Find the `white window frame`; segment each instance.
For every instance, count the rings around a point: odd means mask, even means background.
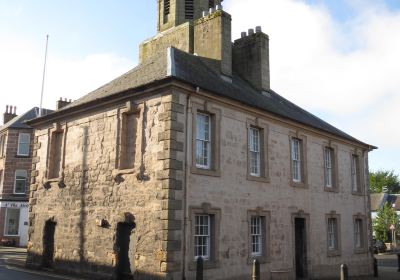
[[[19,229],[20,225],[21,209],[17,208],[6,208],[5,222],[4,225],[4,236],[15,237],[20,236],[20,231]],[[19,214],[17,222],[18,224],[17,230],[17,234],[16,235],[12,234],[8,234],[7,229],[8,231],[8,214],[10,209],[14,210],[18,210]]]
[[[354,224],[355,244],[354,242],[356,250],[362,249],[364,248],[363,243],[363,219],[359,218],[355,218],[354,223]]]
[[[210,253],[211,245],[210,247],[211,241],[211,215],[207,214],[195,214],[194,217],[195,218],[194,225],[194,256],[195,260],[201,256],[204,260],[209,260],[211,255]],[[200,255],[198,250],[203,251]],[[201,218],[201,223],[200,221]]]
[[[291,152],[292,172],[292,178],[293,182],[299,183],[302,182],[302,158],[301,160],[302,152],[301,148],[302,142],[302,140],[297,138],[291,138]]]
[[[251,256],[258,257],[263,255],[264,254],[263,249],[264,246],[263,241],[264,238],[263,233],[263,217],[259,216],[252,216],[250,222],[250,233],[251,241],[250,239],[251,245]]]
[[[16,171],[15,169],[14,185],[14,194],[26,194],[26,190],[28,177],[28,173],[27,170],[19,169],[17,169]],[[17,180],[23,180],[21,179],[17,179],[17,174],[20,170],[21,171],[25,172],[25,191],[23,192],[16,192],[17,182]]]
[[[328,217],[328,250],[333,251],[339,250],[338,249],[338,235],[337,237],[338,231],[338,223],[337,218]]]
[[[2,134],[4,135],[0,135],[0,157],[4,157],[5,145],[6,139],[5,141],[6,137],[6,134]]]
[[[333,168],[334,164],[333,160],[334,152],[332,148],[326,147],[325,146],[324,153],[324,174],[325,180],[324,178],[325,183],[325,187],[329,188],[333,188],[334,187],[333,182]]]
[[[29,156],[30,150],[30,133],[19,133],[18,142],[18,148],[17,155],[20,156]],[[27,145],[27,153],[22,153],[21,150],[21,146],[23,145]],[[22,142],[22,136],[27,136],[27,141]]]
[[[3,187],[4,181],[4,169],[2,170],[0,170],[0,192],[1,192]]]
[[[212,147],[211,143],[212,135],[211,136],[212,130],[211,128],[212,124],[212,118],[210,114],[202,113],[198,112],[196,116],[196,144],[195,149],[196,155],[195,153],[196,158],[195,160],[197,168],[206,169],[211,169],[212,153]],[[204,129],[204,137],[201,137],[199,130],[201,124],[200,120],[203,116],[208,122],[208,130],[207,127],[207,122],[204,122],[204,127],[201,129]]]
[[[250,169],[250,175],[253,176],[260,177],[261,175],[261,136],[260,129],[254,127],[250,127],[249,129],[248,136],[249,140],[248,141],[249,145]]]
[[[359,169],[359,159],[358,155],[354,154],[352,154],[351,157],[351,182],[352,192],[359,192],[359,179],[358,175]]]

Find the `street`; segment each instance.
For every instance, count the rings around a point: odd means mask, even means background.
[[[57,280],[63,279],[68,280],[76,280],[78,279],[64,276],[60,276],[45,272],[41,271],[35,271],[29,270],[24,268],[26,257],[26,249],[16,248],[0,247],[0,280]]]
[[[62,275],[55,275],[55,274],[42,271],[30,270],[24,267],[26,259],[26,249],[18,248],[0,247],[0,280],[58,280],[62,279],[69,280],[78,280],[80,279]],[[397,272],[397,254],[382,254],[374,256],[377,258],[379,267],[379,278],[364,278],[366,277],[349,278],[353,280],[391,280],[400,279],[400,272]]]

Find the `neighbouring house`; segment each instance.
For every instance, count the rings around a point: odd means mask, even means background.
[[[285,99],[270,88],[269,39],[258,26],[231,43],[231,16],[222,9],[221,1],[158,0],[158,35],[140,44],[140,62],[137,67],[58,111],[29,122],[36,130],[34,140],[34,174],[30,188],[29,240],[27,265],[31,267],[45,267],[100,279],[195,279],[196,259],[204,258],[204,279],[250,279],[252,259],[260,260],[262,279],[320,279],[338,277],[340,264],[346,262],[350,268],[350,275],[367,275],[372,273],[372,255],[370,249],[372,237],[368,188],[368,153],[375,148],[352,137]]]
[[[32,161],[32,150],[34,135],[34,129],[24,122],[37,117],[38,118],[39,108],[33,108],[18,117],[16,111],[16,107],[10,106],[6,106],[6,111],[3,116],[3,126],[0,127],[0,244],[20,246],[26,246],[28,239],[28,199]],[[43,110],[44,114],[48,114],[51,110]]]
[[[378,212],[386,203],[390,205],[396,212],[399,217],[400,217],[400,194],[378,193],[374,193],[370,195],[371,205],[371,215],[372,221],[374,221],[376,217]],[[397,232],[397,238],[400,238],[400,232]],[[392,239],[390,234],[389,236],[391,240]]]

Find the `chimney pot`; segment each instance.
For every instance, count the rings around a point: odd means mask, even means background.
[[[216,4],[216,10],[219,10],[217,11],[223,10],[223,8],[222,4],[218,4],[217,6]]]
[[[258,33],[262,32],[262,27],[260,26],[256,26],[256,33]]]
[[[209,13],[211,14],[214,13],[215,9],[215,7],[214,9],[213,7],[209,9]]]
[[[203,17],[206,17],[208,15],[208,11],[203,11],[202,14]]]
[[[254,29],[249,29],[248,32],[249,35],[253,35],[254,33]]]
[[[247,36],[247,33],[245,32],[241,32],[241,38],[243,38]]]
[[[14,113],[16,116],[16,111],[17,107],[15,105],[14,107]]]
[[[6,105],[6,113],[8,113],[8,107],[10,106]]]

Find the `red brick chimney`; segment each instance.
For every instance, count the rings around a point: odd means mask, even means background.
[[[6,105],[6,110],[4,114],[3,115],[3,124],[5,124],[14,118],[17,117],[16,110],[16,106],[13,107],[13,106]]]

